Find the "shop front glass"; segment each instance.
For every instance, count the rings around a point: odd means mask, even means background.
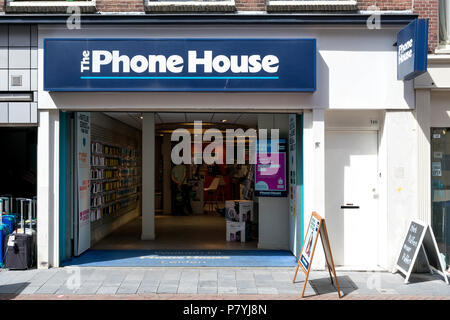
[[[441,255],[445,256],[447,267],[450,265],[450,128],[433,128],[431,134],[431,162],[432,184],[432,226]]]

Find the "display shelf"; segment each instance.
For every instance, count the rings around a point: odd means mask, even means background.
[[[140,190],[141,182],[138,154],[134,148],[117,145],[105,144],[98,141],[93,141],[91,145],[91,208],[91,221],[96,222],[103,219],[133,210],[137,206],[140,196]],[[103,178],[105,174],[112,177]]]

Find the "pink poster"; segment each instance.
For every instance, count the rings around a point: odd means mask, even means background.
[[[286,196],[287,192],[286,187],[286,152],[280,152],[278,153],[269,154],[259,153],[257,155],[257,160],[255,178],[255,190],[257,196]]]

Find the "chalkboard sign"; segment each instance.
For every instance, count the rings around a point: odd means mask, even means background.
[[[397,266],[402,269],[406,273],[412,268],[412,264],[413,260],[417,255],[420,248],[419,246],[419,242],[424,232],[424,226],[416,222],[412,221],[409,228],[397,261]]]
[[[400,271],[405,275],[405,283],[408,283],[413,269],[418,260],[419,252],[422,252],[431,273],[435,270],[435,271],[443,276],[446,283],[449,284],[448,278],[447,278],[444,266],[440,260],[439,250],[432,230],[430,226],[420,221],[411,221],[408,229],[395,266],[393,272]]]
[[[339,298],[341,298],[341,294],[338,283],[329,241],[325,221],[326,220],[314,211],[311,216],[306,235],[300,252],[300,256],[293,280],[294,284],[300,266],[306,276],[302,290],[301,297],[304,297],[304,293],[308,279],[317,242],[319,233],[325,253],[327,266],[331,281],[333,283],[332,273],[334,277]]]

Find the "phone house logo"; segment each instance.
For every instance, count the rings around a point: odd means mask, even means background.
[[[398,63],[399,65],[412,58],[413,56],[413,46],[414,42],[413,39],[410,39],[404,43],[400,44],[398,50]]]
[[[275,55],[270,54],[266,55],[252,54],[254,55],[229,55],[217,54],[211,50],[187,50],[186,61],[180,54],[168,55],[158,54],[138,55],[130,56],[122,53],[118,50],[83,50],[81,58],[80,65],[81,79],[104,79],[128,78],[120,74],[140,74],[142,79],[147,75],[158,76],[161,78],[181,79],[210,78],[255,78],[256,74],[263,74],[267,76],[257,78],[273,79],[278,79],[277,73],[280,65],[280,59]],[[101,76],[102,72],[117,74],[117,76]],[[233,76],[219,77],[213,75],[217,74],[225,74]],[[185,76],[186,72],[191,76]],[[202,76],[195,77],[197,74]],[[183,76],[176,75],[183,74]]]

